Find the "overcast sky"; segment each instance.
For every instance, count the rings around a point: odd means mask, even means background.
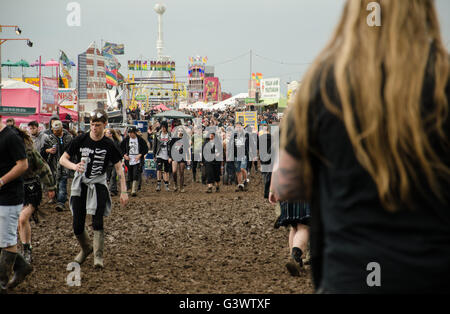
[[[250,49],[253,53],[252,71],[262,73],[265,78],[280,77],[283,94],[287,82],[299,79],[329,38],[342,10],[345,0],[175,0],[155,1],[129,0],[125,1],[111,0],[77,0],[81,8],[81,26],[68,27],[66,20],[70,12],[66,10],[67,4],[74,1],[58,0],[16,0],[0,2],[0,24],[6,25],[13,24],[22,27],[22,38],[30,38],[34,44],[31,49],[22,41],[9,41],[2,45],[2,61],[17,61],[22,58],[31,63],[41,55],[43,61],[59,58],[59,48],[77,63],[77,55],[85,50],[93,40],[100,47],[101,40],[125,45],[125,55],[118,57],[122,65],[121,72],[128,75],[127,59],[156,58],[157,15],[152,9],[157,2],[165,3],[167,9],[163,17],[164,43],[164,54],[170,56],[176,61],[178,79],[186,81],[188,57],[198,55],[208,57],[208,65],[216,65],[215,72],[222,84],[222,90],[235,94],[247,91],[250,68]],[[445,42],[450,50],[450,0],[436,0]],[[19,38],[12,29],[4,29],[0,38]],[[36,69],[26,69],[27,76],[36,75]],[[14,69],[15,76],[20,76],[20,69]],[[7,69],[3,68],[3,76],[7,76]]]

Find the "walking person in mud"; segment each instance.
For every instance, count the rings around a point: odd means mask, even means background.
[[[125,206],[128,202],[128,194],[121,162],[122,158],[121,153],[112,140],[104,136],[104,131],[108,119],[105,110],[97,109],[90,114],[90,132],[75,138],[59,160],[61,165],[76,172],[71,189],[70,206],[73,216],[73,229],[82,251],[75,257],[74,262],[82,264],[90,254],[94,251],[94,267],[103,269],[104,239],[104,226],[103,222],[104,216],[110,216],[112,204],[106,181],[106,172],[109,162],[113,163],[119,178],[121,191],[120,198],[121,205]],[[86,214],[92,215],[92,226],[94,230],[94,238],[92,247],[85,225]],[[70,161],[75,155],[81,161],[76,164]]]
[[[27,263],[32,264],[31,229],[30,220],[32,217],[36,224],[39,220],[38,210],[42,199],[42,192],[41,183],[47,187],[49,200],[55,196],[55,192],[57,188],[53,175],[48,165],[34,147],[32,139],[26,132],[18,128],[16,129],[19,135],[23,140],[25,145],[28,163],[28,168],[23,176],[24,182],[24,199],[23,208],[19,218],[19,233],[22,244],[22,254]]]
[[[274,200],[311,200],[311,259],[314,285],[318,293],[450,293],[450,275],[450,119],[449,113],[450,93],[450,58],[442,38],[434,0],[400,1],[392,0],[380,1],[383,18],[383,27],[369,27],[367,21],[367,1],[348,1],[345,5],[341,19],[328,45],[314,61],[302,82],[283,122],[281,150],[278,165],[272,176]]]
[[[145,156],[148,151],[148,146],[145,140],[141,136],[137,135],[137,129],[134,125],[128,129],[128,136],[124,138],[120,146],[120,148],[124,155],[125,163],[128,169],[128,180],[131,184],[131,195],[136,197],[139,183],[139,179],[142,175],[142,169],[144,162]]]
[[[163,179],[166,191],[169,191],[169,169],[171,161],[170,156],[170,149],[171,135],[168,131],[168,125],[167,121],[162,121],[160,125],[160,130],[155,136],[154,144],[155,143],[154,155],[156,159],[157,171],[157,184],[156,191],[161,191],[161,179]]]
[[[16,280],[18,274],[23,281],[25,274],[29,274],[31,266],[26,262],[21,254],[17,252],[17,231],[19,216],[23,206],[24,196],[23,181],[22,176],[28,168],[28,163],[24,143],[12,128],[6,126],[2,121],[0,111],[0,150],[2,153],[0,155],[0,294],[6,293],[9,285],[10,279],[15,280],[11,276],[14,270]]]

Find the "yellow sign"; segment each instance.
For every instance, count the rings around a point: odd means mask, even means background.
[[[257,112],[255,111],[247,111],[243,112],[236,112],[236,120],[234,121],[238,122],[238,121],[242,123],[244,128],[248,126],[251,126],[253,131],[257,132],[258,128],[257,116]]]
[[[24,82],[35,86],[38,87],[39,87],[39,77],[33,78],[35,77],[26,77],[28,78],[24,78]],[[69,85],[68,82],[67,78],[63,77],[61,78],[64,84],[64,88],[68,88]],[[23,81],[22,78],[12,78],[15,80],[19,81]]]

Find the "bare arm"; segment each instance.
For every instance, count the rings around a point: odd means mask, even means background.
[[[284,150],[280,150],[280,159],[275,165],[271,180],[269,200],[273,203],[279,201],[292,201],[304,199],[304,188],[302,185],[302,178],[300,172],[300,162]]]
[[[3,185],[4,185],[12,181],[13,181],[25,173],[25,172],[28,168],[28,162],[26,158],[21,160],[16,161],[16,165],[7,173],[2,177],[1,178],[3,181]]]
[[[122,163],[123,162],[119,161],[114,166],[117,174],[119,178],[121,190],[120,201],[122,206],[126,206],[127,202],[128,204],[128,199],[127,190],[124,172],[122,167]]]
[[[70,161],[70,157],[67,152],[64,152],[59,161],[60,164],[66,168],[72,170],[76,171],[78,166]]]

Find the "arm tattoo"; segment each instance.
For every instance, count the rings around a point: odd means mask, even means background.
[[[303,184],[301,176],[299,172],[291,169],[286,169],[281,166],[276,172],[275,170],[272,180],[274,180],[273,184],[275,193],[281,201],[287,201],[302,200],[304,197]]]

